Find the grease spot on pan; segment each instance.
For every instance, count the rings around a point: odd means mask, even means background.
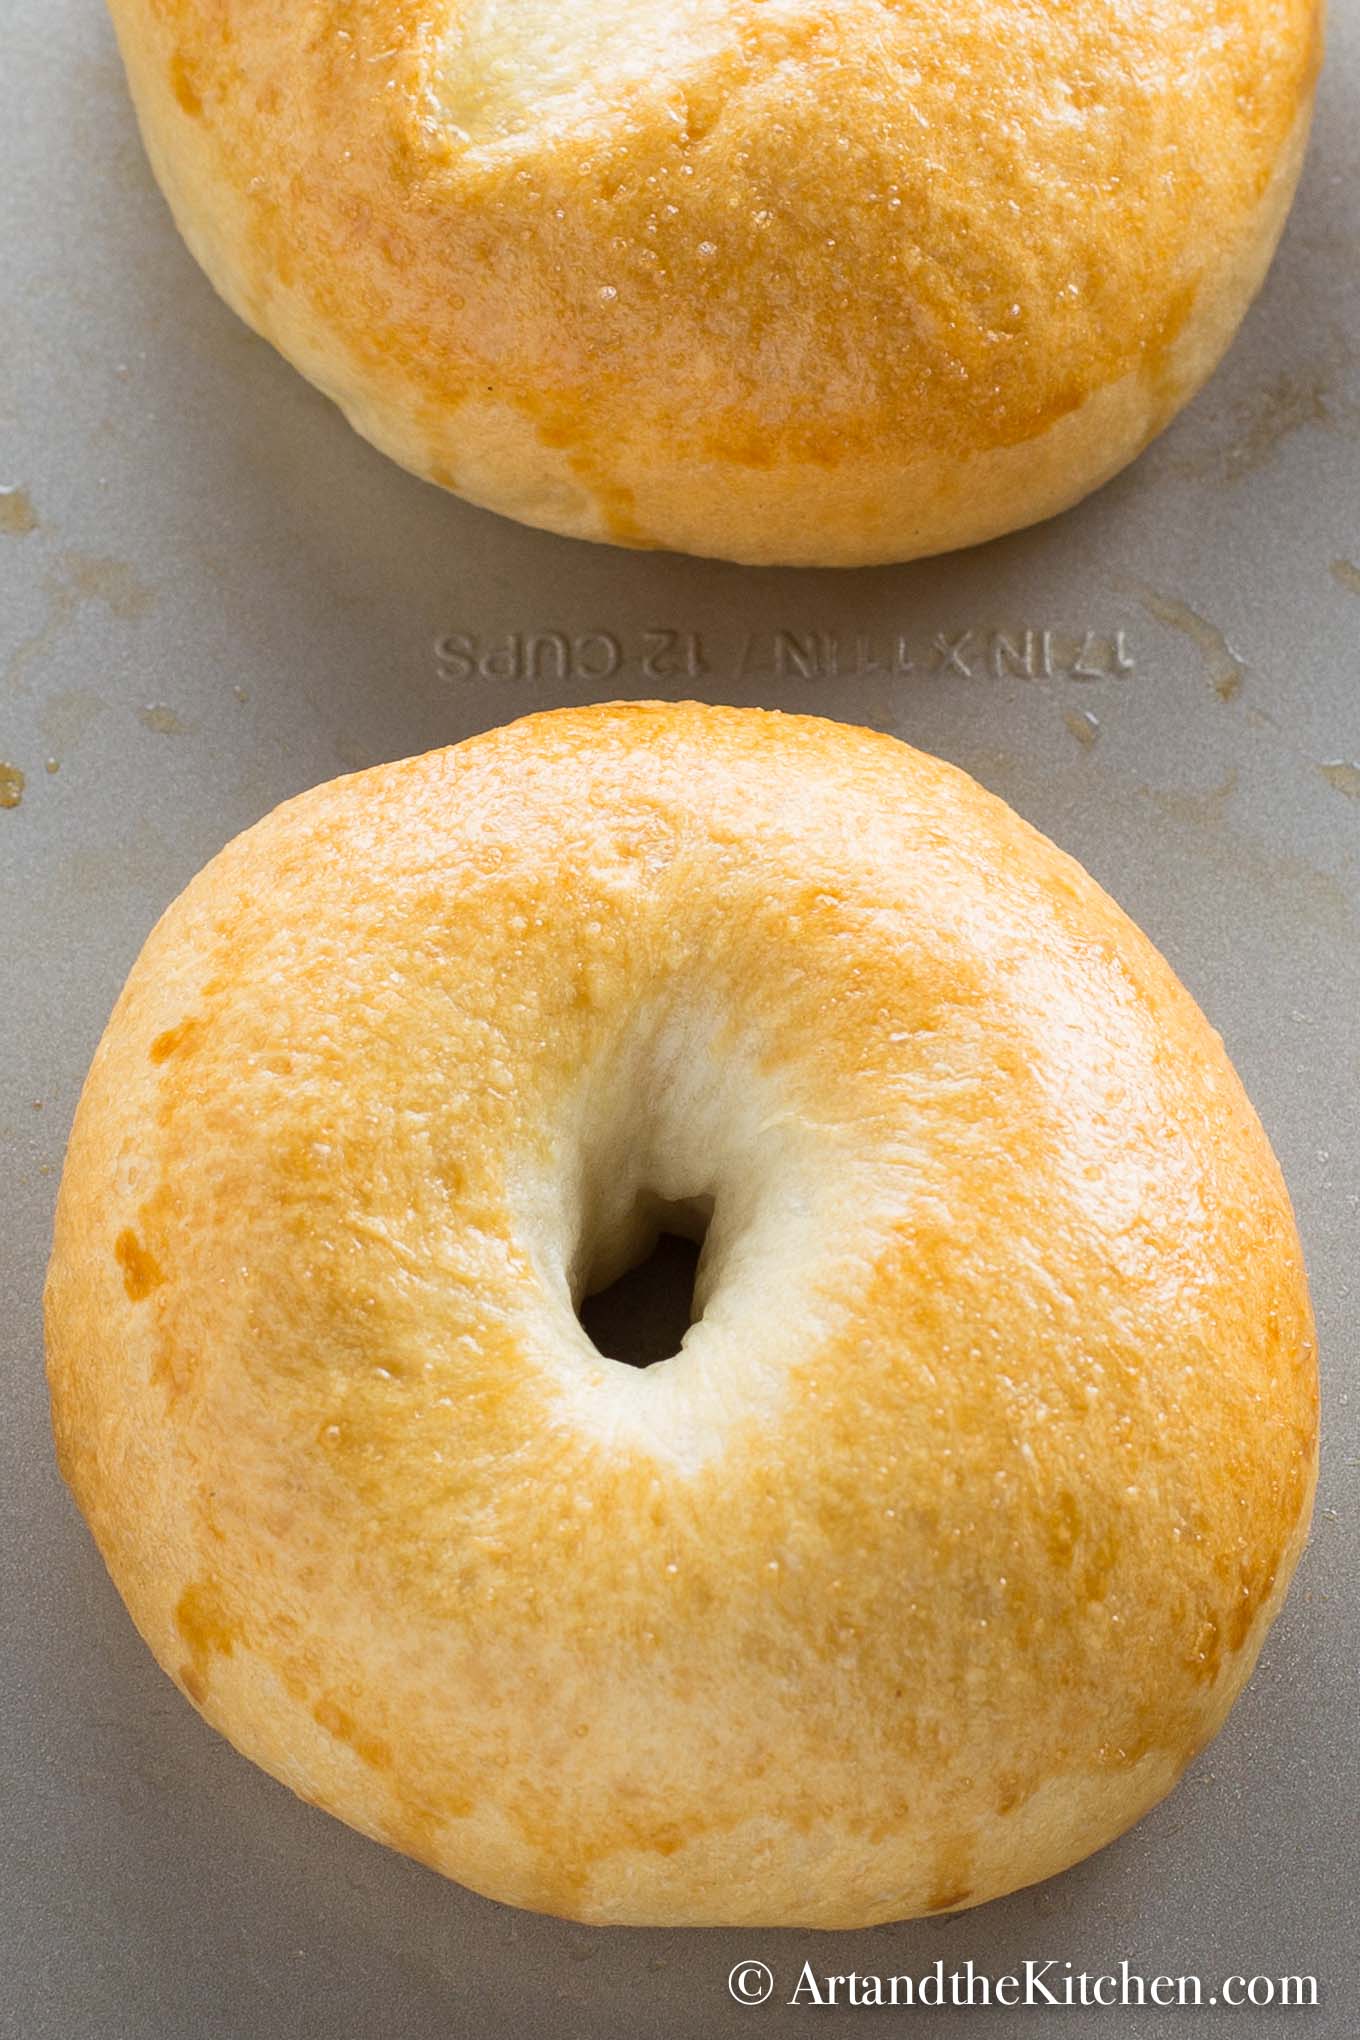
[[[1302,432],[1321,432],[1343,440],[1360,437],[1360,406],[1346,388],[1352,358],[1349,343],[1339,331],[1315,358],[1281,372],[1235,405],[1223,439],[1182,455],[1167,449],[1156,456],[1156,472],[1178,479],[1230,486],[1268,466],[1289,441]]]
[[[56,691],[43,704],[39,718],[39,726],[54,756],[60,756],[73,748],[102,714],[106,713],[108,704],[90,688],[72,688]]]
[[[125,563],[110,556],[89,554],[69,548],[60,555],[55,569],[46,579],[46,609],[41,626],[16,646],[8,662],[7,677],[12,687],[22,688],[29,668],[49,653],[83,606],[99,602],[118,620],[129,621],[144,617],[156,603],[156,592]]]
[[[1100,728],[1099,718],[1090,710],[1069,710],[1064,713],[1064,722],[1069,732],[1082,747],[1088,749],[1095,745],[1098,739]]]
[[[0,485],[0,535],[23,538],[38,528],[38,519],[29,493],[25,488],[15,485]]]
[[[1138,592],[1143,605],[1154,618],[1188,638],[1203,655],[1206,676],[1220,700],[1229,701],[1240,692],[1245,678],[1246,664],[1230,645],[1223,631],[1210,620],[1181,600],[1139,583]]]
[[[145,727],[155,733],[165,735],[185,734],[190,726],[183,722],[175,710],[163,703],[145,703],[137,710],[138,717]]]
[[[1360,765],[1352,761],[1339,760],[1320,763],[1318,769],[1322,777],[1336,790],[1352,800],[1360,801]]]

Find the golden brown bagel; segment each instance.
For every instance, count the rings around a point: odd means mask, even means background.
[[[1266,272],[1303,156],[1321,44],[1321,0],[441,0],[110,0],[151,160],[187,241],[226,300],[341,406],[363,434],[415,472],[519,519],[573,535],[768,562],[847,564],[908,558],[988,538],[1062,510],[1125,465],[1195,391],[1220,357]]]
[[[159,922],[120,997],[79,1106],[62,1185],[47,1299],[50,1373],[61,1464],[155,1656],[216,1727],[298,1793],[486,1894],[591,1921],[849,1926],[974,1904],[1065,1867],[1139,1818],[1217,1728],[1249,1673],[1304,1541],[1315,1472],[1316,1359],[1300,1248],[1275,1159],[1216,1037],[1158,954],[1080,868],[964,775],[877,733],[755,711],[639,703],[564,711],[314,789],[229,844]],[[597,1354],[573,1302],[643,1253],[659,1217],[700,1228],[711,1206],[692,1328],[678,1356],[642,1372]]]

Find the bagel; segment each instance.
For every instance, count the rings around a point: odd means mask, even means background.
[[[763,562],[839,565],[905,559],[993,537],[1064,509],[1130,461],[1211,373],[1263,278],[1289,206],[1304,150],[1321,47],[1321,0],[579,0],[353,0],[344,7],[265,0],[110,0],[150,159],[188,244],[228,303],[343,409],[360,432],[415,473],[525,522],[572,535]]]
[[[1249,1673],[1305,1538],[1316,1468],[1316,1354],[1300,1247],[1277,1164],[1218,1040],[1166,964],[1086,873],[966,776],[883,735],[815,719],[687,704],[629,703],[542,714],[443,751],[336,780],[287,803],[221,851],[162,918],[132,972],[95,1057],[68,1146],[47,1293],[49,1369],[60,1462],[136,1623],[161,1665],[216,1728],[298,1794],[484,1894],[588,1921],[848,1927],[971,1905],[1061,1870],[1137,1820],[1217,1729]],[[692,1327],[674,1356],[642,1369],[600,1355],[578,1321],[581,1298],[645,1255],[659,1227],[703,1238]]]

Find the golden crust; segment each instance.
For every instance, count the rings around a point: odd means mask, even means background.
[[[343,407],[361,432],[416,472],[519,519],[576,535],[768,562],[851,564],[941,551],[1032,522],[1073,502],[1130,460],[1211,372],[1261,281],[1286,215],[1304,149],[1321,46],[1322,0],[794,0],[612,0],[520,0],[489,30],[480,0],[434,9],[405,0],[111,0],[150,156],[188,242],[228,301]]]
[[[1299,1245],[1277,1164],[1217,1038],[1154,950],[1082,870],[961,773],[870,731],[760,712],[644,703],[562,711],[313,790],[229,844],[163,917],[132,972],[94,1061],[70,1139],[47,1294],[49,1369],[60,1460],[137,1624],[163,1666],[223,1734],[302,1795],[487,1894],[591,1921],[851,1925],[973,1904],[1065,1867],[1141,1816],[1218,1727],[1253,1664],[1305,1537],[1317,1460],[1314,1336]],[[636,1188],[715,1200],[706,1311],[676,1359],[639,1373],[594,1355],[571,1312],[582,1242]]]

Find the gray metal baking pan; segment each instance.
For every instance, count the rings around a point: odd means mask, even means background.
[[[1358,2031],[1356,1805],[1360,1785],[1355,1267],[1360,1197],[1360,162],[1360,15],[1337,6],[1314,149],[1282,254],[1233,354],[1192,411],[1127,475],[1060,521],[962,557],[857,574],[766,571],[600,549],[520,529],[445,497],[386,463],[217,301],[179,243],[144,163],[106,19],[90,0],[9,0],[5,18],[0,549],[0,761],[0,870],[3,1375],[0,2030],[30,2040],[516,2035],[778,2035],[809,2030],[809,2006],[789,2004],[802,1973],[923,1973],[938,1959],[997,1977],[1030,1961],[1202,1979],[1203,2009],[814,2011],[815,2031],[902,2030],[936,2018],[956,2040],[1054,2021],[1071,2036],[1288,2033],[1347,2040]],[[532,708],[604,695],[683,694],[815,711],[888,729],[964,765],[1087,864],[1161,946],[1224,1036],[1283,1159],[1311,1263],[1325,1376],[1323,1477],[1312,1544],[1255,1680],[1218,1742],[1136,1831],[1064,1877],[973,1913],[857,1934],[601,1931],[519,1913],[467,1894],[306,1807],[234,1754],[181,1701],[136,1638],[52,1464],[42,1375],[39,1300],[57,1173],[80,1079],[125,972],[161,908],[223,841],[285,796],[338,771],[447,743]],[[1224,2009],[1208,1999],[1229,1976],[1317,1976],[1317,2010]],[[733,1965],[759,1959],[775,1976],[767,2003],[740,2004],[728,1988]]]

